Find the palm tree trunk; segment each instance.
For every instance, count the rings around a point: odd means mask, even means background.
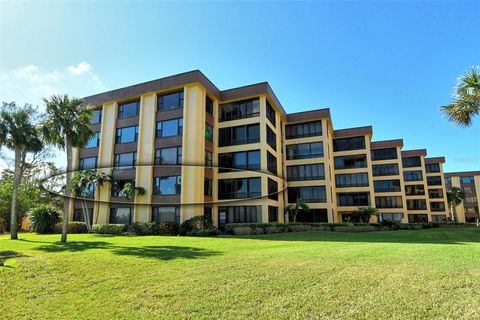
[[[10,225],[11,239],[14,240],[18,239],[18,226],[17,209],[17,205],[18,191],[20,183],[21,175],[21,151],[19,148],[15,148],[15,164],[14,169],[13,188],[12,192],[11,215],[11,221]]]
[[[453,202],[451,202],[450,205],[450,210],[452,222],[456,221],[455,220],[454,213],[454,209]]]
[[[63,220],[62,229],[61,242],[64,243],[67,241],[67,230],[69,214],[70,204],[71,187],[70,183],[71,183],[72,159],[72,148],[70,138],[66,135],[64,139],[65,143],[65,148],[67,156],[66,179],[65,193],[64,208],[64,216]]]
[[[88,209],[86,204],[85,201],[82,200],[81,202],[83,214],[84,214],[84,218],[86,225],[88,233],[91,233],[91,225],[90,218],[88,213]]]

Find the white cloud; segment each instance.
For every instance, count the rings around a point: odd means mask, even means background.
[[[84,61],[75,66],[70,66],[66,68],[50,70],[43,70],[39,67],[34,65],[26,65],[14,70],[0,72],[0,102],[4,101],[8,102],[15,101],[19,104],[30,103],[34,105],[42,106],[42,98],[57,94],[65,93],[71,96],[82,97],[105,91],[106,87],[99,78],[93,71],[93,67],[88,63]]]
[[[91,67],[92,66],[88,63],[84,61],[75,66],[69,66],[67,69],[69,72],[75,75],[79,75],[90,71]]]

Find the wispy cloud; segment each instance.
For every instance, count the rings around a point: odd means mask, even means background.
[[[106,87],[95,73],[93,68],[87,61],[83,61],[78,64],[59,69],[47,70],[42,70],[39,66],[33,65],[26,65],[14,70],[0,72],[0,101],[4,101],[8,102],[15,101],[19,104],[30,103],[36,105],[41,105],[41,99],[55,94],[66,93],[72,96],[83,97],[106,90]]]

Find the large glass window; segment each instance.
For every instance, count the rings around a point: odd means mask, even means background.
[[[430,189],[428,190],[429,198],[442,198],[444,197],[442,189]]]
[[[316,222],[314,223],[328,222],[328,218],[327,209],[312,209],[312,208],[308,211],[299,211],[297,214],[296,221],[299,222]]]
[[[130,169],[134,168],[136,164],[137,154],[136,152],[132,152],[128,153],[125,153],[115,154],[114,161],[114,169],[119,170],[126,169]]]
[[[206,140],[211,141],[213,141],[213,134],[214,136],[213,128],[212,126],[206,123],[205,126],[205,136]]]
[[[301,165],[287,166],[287,180],[290,181],[317,180],[325,180],[324,164],[308,164],[306,165]]]
[[[400,180],[377,180],[379,181],[374,181],[374,191],[377,192],[397,192],[401,190],[400,185]]]
[[[334,157],[334,165],[335,169],[346,169],[359,168],[363,168],[367,167],[367,164],[366,155],[351,155],[349,156],[338,156]]]
[[[152,207],[152,222],[176,222],[178,225],[180,222],[180,207],[178,206],[154,206],[156,207]]]
[[[424,195],[425,195],[425,190],[424,185],[405,185],[405,192],[407,196]]]
[[[278,222],[278,207],[272,206],[268,206],[268,222],[270,223],[274,222]]]
[[[136,101],[119,104],[118,109],[118,118],[120,119],[133,117],[138,116],[139,112],[140,105],[140,101]]]
[[[173,195],[180,194],[181,192],[181,176],[165,176],[161,177],[155,177],[154,179],[154,183],[153,194],[158,195]]]
[[[260,150],[250,150],[252,151],[247,151],[228,153],[223,153],[219,154],[219,162],[220,172],[225,172],[225,171],[229,172],[232,170],[226,170],[221,168],[231,168],[245,170],[260,170]]]
[[[93,116],[91,120],[91,124],[96,124],[101,123],[102,115],[102,109],[100,108],[101,109],[96,109]]]
[[[406,157],[402,158],[402,164],[404,168],[419,167],[421,167],[421,159],[419,156],[415,156],[413,157]]]
[[[272,174],[277,175],[277,158],[267,151],[267,170],[272,173]]]
[[[183,90],[178,92],[161,95],[158,96],[158,109],[159,111],[163,111],[170,110],[183,107],[183,103],[184,99]]]
[[[278,183],[274,180],[270,178],[268,178],[268,198],[274,200],[278,200]]]
[[[95,169],[97,165],[97,157],[86,157],[88,158],[83,158],[79,159],[79,170],[84,170]]]
[[[262,206],[231,206],[229,207],[219,207],[218,211],[219,227],[222,228],[227,224],[232,223],[254,223],[262,221]]]
[[[325,186],[307,186],[303,187],[288,187],[288,203],[295,203],[296,199],[299,198],[303,199],[305,202],[316,203],[326,203],[326,191]]]
[[[427,208],[426,204],[426,200],[422,199],[407,199],[407,209],[410,210],[426,210]]]
[[[439,173],[440,171],[440,164],[438,163],[433,163],[429,164],[425,164],[427,174],[428,173]]]
[[[100,132],[96,132],[95,135],[90,138],[85,146],[85,148],[94,148],[99,146],[100,138]]]
[[[261,177],[256,178],[249,178],[227,179],[220,179],[218,182],[218,199],[237,199],[252,198],[261,196]]]
[[[337,193],[337,202],[339,206],[369,206],[370,204],[370,196],[369,192],[351,192],[347,193]]]
[[[442,181],[441,176],[427,176],[427,185],[429,186],[442,185]]]
[[[240,126],[223,128],[219,129],[219,146],[221,147],[226,146],[247,144],[260,142],[260,128],[259,124],[254,124],[250,125],[244,125]]]
[[[371,155],[372,161],[384,160],[397,159],[398,155],[397,154],[397,149],[395,148],[387,148],[385,149],[372,150],[371,152]]]
[[[428,222],[428,215],[426,214],[408,214],[408,222],[411,223],[419,223]]]
[[[445,184],[447,185],[451,185],[451,177],[446,177],[445,180]]]
[[[220,106],[220,121],[227,121],[260,116],[258,115],[260,114],[259,109],[259,98],[254,98],[256,99],[252,99],[222,104]]]
[[[460,183],[465,184],[469,184],[474,183],[474,179],[473,176],[463,176],[465,177],[460,177]]]
[[[315,142],[313,143],[307,143],[288,145],[286,147],[287,156],[287,160],[314,158],[323,157],[323,142]]]
[[[82,209],[76,209],[74,210],[73,221],[83,222],[86,222],[84,213]],[[89,220],[92,225],[94,223],[93,218],[93,208],[88,208],[87,211],[89,216]]]
[[[266,102],[266,116],[273,125],[275,128],[276,126],[276,120],[275,111],[268,101],[267,99]]]
[[[367,173],[354,173],[352,174],[336,174],[335,177],[336,187],[340,188],[347,187],[358,187],[369,186],[368,175]]]
[[[380,219],[381,221],[400,222],[402,221],[404,216],[403,213],[381,213],[380,215]]]
[[[372,168],[372,172],[373,176],[383,176],[398,175],[399,171],[398,164],[383,164],[381,165],[373,165]]]
[[[408,172],[404,172],[404,181],[422,181],[423,179],[422,171],[406,171]]]
[[[400,196],[381,196],[379,197],[375,197],[375,204],[376,208],[402,208],[403,206],[402,201],[402,197]]]
[[[334,139],[333,142],[333,149],[335,152],[342,151],[357,150],[366,148],[365,143],[365,138],[362,136],[358,137],[344,138],[338,139]]]
[[[322,128],[321,121],[319,120],[317,121],[308,122],[296,124],[290,124],[285,126],[285,131],[286,139],[291,139],[308,137],[315,136],[322,136]]]
[[[132,223],[132,208],[128,207],[124,207],[126,208],[111,208],[110,212],[109,223],[112,224],[123,224],[128,225]]]
[[[266,134],[267,142],[270,147],[276,151],[276,135],[267,125],[266,130]]]
[[[155,164],[158,165],[164,165],[181,164],[182,162],[182,147],[173,147],[169,148],[166,148],[156,149],[155,154]]]
[[[436,212],[441,212],[445,211],[445,203],[443,202],[430,202],[430,207],[431,211]]]
[[[130,127],[126,127],[117,129],[116,132],[116,143],[127,143],[134,142],[138,140],[138,126],[132,126]]]
[[[176,119],[161,121],[157,122],[156,127],[156,136],[157,138],[162,137],[166,137],[173,136],[182,135],[183,131],[183,120],[182,118],[178,118]]]

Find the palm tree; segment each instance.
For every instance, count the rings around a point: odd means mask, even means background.
[[[11,239],[18,239],[18,229],[17,206],[18,192],[20,181],[27,166],[26,159],[27,153],[32,152],[38,152],[43,149],[43,145],[38,128],[33,124],[37,117],[36,109],[27,104],[23,107],[17,107],[13,101],[12,103],[3,103],[0,113],[0,145],[4,145],[9,149],[14,150],[15,159],[11,208],[11,226],[10,224]]]
[[[309,211],[309,207],[303,198],[297,197],[295,203],[291,205],[288,206],[287,209],[292,217],[295,224],[297,216],[297,215],[299,211],[304,211],[308,212]]]
[[[460,188],[456,187],[453,187],[447,190],[447,199],[450,205],[451,214],[451,218],[453,222],[456,222],[455,209],[455,207],[459,205],[463,200],[465,198],[465,194],[464,193]]]
[[[143,187],[137,187],[133,181],[128,181],[123,185],[122,192],[123,193],[125,194],[127,199],[129,200],[133,200],[135,196],[135,193],[138,193],[140,195],[144,195],[146,191],[145,190]]]
[[[88,232],[92,231],[92,222],[88,213],[87,204],[86,205],[87,199],[92,197],[91,191],[96,189],[97,186],[101,186],[105,182],[112,180],[111,176],[105,173],[96,171],[92,169],[78,172],[74,175],[71,182],[72,186],[71,187],[75,197],[80,197],[81,206]]]
[[[454,100],[451,104],[441,107],[442,114],[450,121],[457,125],[464,127],[468,127],[472,125],[473,117],[479,114],[480,102],[480,66],[476,66],[467,71],[466,74],[460,77],[458,82],[454,89]]]
[[[373,207],[361,207],[356,210],[352,212],[352,217],[357,218],[358,218],[360,223],[368,223],[372,215],[378,216],[380,213],[378,209]]]
[[[66,242],[67,238],[67,231],[71,186],[72,158],[73,148],[83,148],[94,133],[91,129],[91,118],[93,117],[95,109],[93,106],[83,106],[83,99],[75,98],[71,98],[66,95],[52,95],[49,99],[45,98],[43,100],[46,106],[46,118],[43,124],[42,129],[45,140],[61,149],[65,150],[67,157],[66,179],[64,207],[64,218],[63,220],[61,242]]]

